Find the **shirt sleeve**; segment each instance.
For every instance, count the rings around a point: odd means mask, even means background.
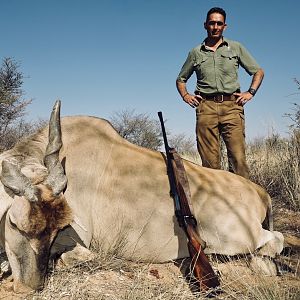
[[[194,71],[194,60],[195,62],[194,56],[192,52],[193,51],[190,51],[186,60],[182,67],[182,68],[177,78],[177,81],[186,83],[193,73]]]
[[[245,47],[240,44],[239,45],[239,61],[240,65],[244,68],[249,75],[253,75],[254,74],[261,68]]]

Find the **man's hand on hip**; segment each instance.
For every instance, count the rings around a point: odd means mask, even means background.
[[[203,98],[199,95],[196,95],[186,94],[183,98],[184,101],[192,107],[194,108],[197,107],[202,99]]]
[[[248,92],[237,93],[237,92],[233,94],[233,95],[237,96],[236,103],[239,105],[243,106],[249,101],[253,98],[253,95]]]

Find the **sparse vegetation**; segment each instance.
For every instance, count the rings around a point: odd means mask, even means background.
[[[251,180],[264,187],[273,198],[276,198],[285,203],[287,207],[298,211],[300,208],[300,146],[300,133],[296,131],[293,131],[289,138],[282,138],[276,134],[274,134],[268,138],[254,141],[248,144],[247,156],[250,169]]]

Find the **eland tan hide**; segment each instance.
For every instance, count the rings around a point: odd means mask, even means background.
[[[174,213],[174,205],[171,197],[164,155],[132,144],[120,137],[108,121],[94,117],[78,116],[63,118],[61,123],[62,145],[60,141],[59,102],[54,109],[58,112],[53,127],[50,120],[50,142],[47,127],[0,156],[2,164],[2,173],[0,191],[1,242],[6,251],[12,270],[16,290],[20,285],[37,290],[43,286],[47,263],[50,255],[70,250],[76,242],[88,248],[94,239],[106,250],[119,240],[124,247],[122,254],[125,258],[156,262],[163,262],[188,256],[185,233],[178,226]],[[204,168],[188,161],[184,161],[192,196],[192,210],[198,222],[198,232],[207,245],[204,252],[232,255],[257,251],[272,256],[281,251],[283,243],[282,235],[266,225],[271,218],[267,218],[271,205],[271,198],[262,188],[248,180],[228,172]],[[21,193],[14,180],[15,175],[23,178],[25,187],[31,186],[31,190]],[[54,160],[47,161],[54,155]]]

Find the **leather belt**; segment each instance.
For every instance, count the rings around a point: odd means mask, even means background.
[[[204,99],[209,101],[213,101],[218,103],[222,103],[224,101],[234,101],[236,100],[236,96],[232,94],[206,94],[196,91],[195,94],[198,95],[199,95]]]

